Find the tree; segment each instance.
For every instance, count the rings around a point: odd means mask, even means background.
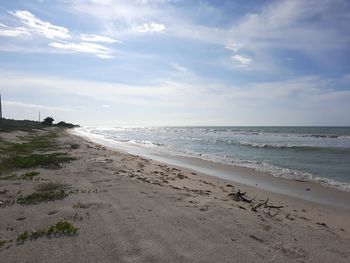
[[[54,119],[51,117],[46,117],[42,123],[44,125],[48,126],[52,126]]]
[[[56,124],[56,126],[60,127],[69,128],[73,128],[76,126],[70,123],[67,123],[63,121],[61,121]]]

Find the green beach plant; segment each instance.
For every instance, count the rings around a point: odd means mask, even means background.
[[[22,244],[26,241],[31,240],[35,240],[39,238],[46,237],[56,237],[69,236],[73,236],[77,234],[79,229],[69,222],[64,220],[61,220],[55,224],[50,226],[46,229],[32,230],[27,230],[20,234],[16,239],[17,243]]]
[[[17,174],[9,174],[11,175],[4,176],[0,176],[0,180],[15,180],[17,178],[16,175]]]
[[[39,167],[54,169],[61,168],[61,163],[69,162],[76,159],[73,157],[71,157],[66,153],[59,152],[61,153],[39,154],[32,154],[24,156],[16,154],[12,154],[7,158],[4,159],[0,164],[0,168],[4,170],[8,170],[16,168],[23,168],[21,169]]]
[[[78,204],[73,205],[73,208],[76,209],[85,209],[89,208],[89,205],[81,203],[81,202],[76,203]]]
[[[29,180],[33,180],[33,178],[34,178],[40,174],[39,172],[33,171],[34,172],[29,172],[22,174],[20,178],[22,179]]]
[[[12,174],[5,176],[0,176],[0,180],[15,180],[19,179],[28,180],[32,180],[41,173],[34,171],[33,172],[29,172],[25,173],[18,177],[16,174]]]
[[[0,248],[6,245],[7,244],[12,242],[12,240],[0,240]]]
[[[17,203],[23,205],[33,205],[38,204],[44,202],[59,200],[61,200],[67,197],[68,193],[66,192],[67,186],[68,185],[58,183],[54,183],[50,182],[51,183],[46,183],[39,185],[36,189],[36,191],[31,194],[17,199]]]
[[[78,232],[78,228],[77,228],[72,224],[66,221],[62,220],[60,221],[54,225],[50,226],[46,233],[48,234],[46,235],[52,236],[50,235],[56,236],[69,235],[73,235],[77,233]]]

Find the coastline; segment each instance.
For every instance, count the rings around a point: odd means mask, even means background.
[[[256,188],[273,193],[285,195],[294,198],[300,199],[311,202],[336,207],[350,211],[350,192],[327,185],[324,185],[319,182],[293,179],[288,179],[281,177],[276,177],[269,173],[255,170],[255,169],[226,164],[197,158],[196,157],[184,156],[156,151],[138,146],[128,145],[116,142],[116,141],[97,136],[88,136],[73,130],[71,133],[113,150],[121,151],[170,165],[174,165],[178,167],[190,169],[200,173],[235,182],[239,184]]]
[[[239,167],[200,159],[191,157],[177,156],[175,155],[167,156],[163,154],[149,154],[139,147],[132,148],[117,144],[109,145],[112,141],[107,139],[95,140],[95,138],[88,138],[70,131],[74,136],[78,136],[91,143],[91,142],[112,151],[120,152],[141,159],[145,158],[151,162],[163,166],[175,167],[182,171],[186,171],[187,176],[193,177],[199,177],[197,181],[206,180],[213,184],[220,184],[222,187],[226,185],[233,185],[237,188],[248,193],[253,197],[263,200],[270,198],[277,201],[277,203],[287,204],[285,208],[287,212],[292,214],[298,211],[312,211],[305,218],[303,214],[300,218],[312,219],[315,223],[327,213],[327,218],[322,218],[329,222],[336,222],[340,224],[339,229],[348,229],[350,235],[350,222],[343,224],[343,216],[350,219],[350,193],[345,191],[322,185],[318,183],[310,181],[300,181],[281,178],[262,172],[256,171],[250,168]],[[187,187],[186,184],[179,187]],[[319,212],[322,211],[322,216]],[[225,197],[221,197],[225,200]]]
[[[279,178],[293,180],[314,182],[344,191],[350,192],[349,172],[350,168],[348,162],[350,146],[346,131],[339,130],[335,127],[328,128],[320,127],[315,128],[301,127],[293,127],[289,130],[284,127],[276,127],[274,131],[267,127],[79,127],[73,131],[108,146],[112,146],[118,149],[124,149],[128,152],[137,154],[155,159],[161,156],[170,156],[168,162],[178,157],[185,157],[185,159],[196,159],[238,167],[247,168]],[[182,166],[189,163],[183,162]]]
[[[197,172],[191,169],[163,163],[102,146],[67,132],[59,130],[58,135],[59,149],[67,152],[77,159],[54,170],[40,168],[34,169],[40,172],[40,181],[10,181],[0,180],[0,188],[4,193],[1,197],[13,198],[19,189],[26,193],[30,192],[37,183],[48,181],[61,182],[70,185],[73,193],[63,200],[28,206],[14,205],[0,208],[1,239],[14,239],[15,234],[30,228],[38,228],[59,219],[69,219],[79,227],[79,235],[72,237],[33,240],[22,245],[12,245],[0,248],[0,257],[7,262],[72,262],[150,262],[178,261],[183,262],[305,262],[347,262],[350,257],[350,210],[342,208],[310,202],[220,178]],[[233,199],[232,193],[247,192],[245,197],[253,203]],[[18,140],[15,134],[5,137],[11,141]],[[266,202],[267,206],[255,207],[260,202]],[[70,145],[80,145],[75,150]],[[17,172],[24,172],[29,169],[24,169]],[[82,204],[77,208],[76,203]]]

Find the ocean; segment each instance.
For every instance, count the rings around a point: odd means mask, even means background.
[[[245,167],[271,174],[272,176],[295,180],[313,181],[350,192],[350,127],[79,127],[76,132],[90,136],[96,136],[115,141],[125,145],[133,145],[170,154],[194,157],[235,166]]]

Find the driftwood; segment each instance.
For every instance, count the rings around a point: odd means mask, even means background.
[[[285,206],[281,206],[269,205],[267,204],[269,200],[269,198],[267,198],[267,199],[264,203],[264,207],[269,208],[280,209],[284,207]]]
[[[232,198],[236,201],[241,201],[249,203],[253,203],[251,202],[255,199],[253,198],[254,199],[249,199],[247,195],[246,196],[246,192],[241,192],[239,189],[237,192],[233,192],[228,195],[228,196]]]
[[[263,212],[271,217],[273,217],[277,215],[277,213],[278,215],[280,211],[278,210],[273,214],[271,213],[271,209],[267,209],[269,210],[267,212],[263,211]]]
[[[259,203],[251,208],[252,211],[257,212],[258,208],[259,208],[264,205],[263,201],[262,203]]]
[[[255,201],[256,197],[252,198],[249,197],[246,193],[247,192],[241,192],[239,189],[237,192],[233,192],[228,195],[230,197],[236,201],[240,201],[245,202],[250,204],[252,212],[253,211],[258,213],[258,209],[262,209],[262,213],[263,212],[271,217],[273,217],[277,215],[284,206],[278,206],[270,204],[268,204],[269,200],[269,198],[262,202]]]

